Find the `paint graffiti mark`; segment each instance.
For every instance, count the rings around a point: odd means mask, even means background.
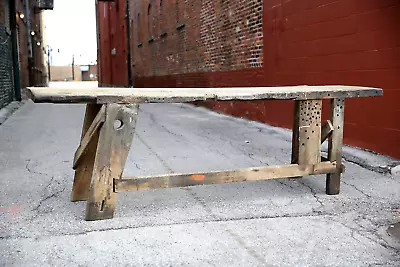
[[[23,210],[23,206],[21,205],[14,205],[10,207],[2,207],[0,208],[0,212],[7,213],[8,213],[8,218],[11,219],[15,219],[18,214]]]
[[[195,175],[191,175],[190,178],[191,180],[196,181],[203,181],[205,179],[205,175],[201,174],[193,174]]]

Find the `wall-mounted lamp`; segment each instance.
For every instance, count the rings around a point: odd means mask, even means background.
[[[39,42],[36,43],[38,47],[39,46],[42,44]]]
[[[25,18],[25,14],[22,12],[18,12],[18,14],[19,18],[23,20]]]
[[[31,31],[31,35],[34,36],[36,34],[35,31]]]

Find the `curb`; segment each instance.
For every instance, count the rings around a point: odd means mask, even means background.
[[[26,100],[24,100],[20,102],[18,101],[14,101],[10,103],[6,106],[1,109],[0,110],[0,125],[1,125],[17,110],[25,104]]]
[[[364,149],[343,144],[342,158],[346,161],[355,164],[361,167],[380,174],[392,174],[400,177],[400,160],[371,151]],[[200,112],[206,113],[210,115],[223,117],[229,120],[238,122],[244,124],[248,127],[253,127],[265,132],[280,135],[289,142],[291,142],[292,136],[292,131],[288,129],[272,126],[268,124],[233,116],[219,112],[214,111],[202,106],[195,106],[188,104],[182,104],[182,107],[188,107],[193,110]],[[327,152],[327,145],[326,142],[322,145],[322,152]]]

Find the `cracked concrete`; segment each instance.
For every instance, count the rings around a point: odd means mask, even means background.
[[[390,226],[400,222],[400,178],[382,170],[390,168],[396,160],[356,149],[357,158],[361,153],[366,160],[362,164],[351,156],[345,155],[346,170],[339,196],[325,195],[325,177],[321,175],[299,179],[286,179],[146,191],[120,194],[114,220],[84,222],[85,202],[70,203],[70,192],[73,180],[72,159],[79,142],[84,105],[65,105],[35,104],[28,102],[0,126],[0,251],[0,266],[246,266],[400,266],[400,243]],[[258,123],[214,113],[202,108],[177,104],[141,105],[136,133],[124,175],[131,176],[179,172],[194,172],[245,167],[282,164],[290,161],[291,139],[289,131]],[[355,150],[347,147],[346,151]]]

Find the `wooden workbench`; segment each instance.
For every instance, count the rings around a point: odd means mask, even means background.
[[[75,170],[75,177],[72,192],[72,201],[87,200],[86,220],[108,219],[113,217],[116,205],[117,193],[121,192],[165,188],[262,180],[288,177],[299,178],[309,175],[327,174],[326,193],[330,195],[339,194],[341,174],[344,170],[341,160],[344,120],[344,98],[350,98],[382,96],[382,89],[350,86],[287,86],[288,87],[214,88],[110,88],[60,89],[32,87],[28,88],[28,95],[36,103],[87,103],[80,144],[75,154],[73,166]],[[144,177],[121,178],[133,137],[140,103],[177,103],[214,100],[222,101],[233,100],[267,100],[265,99],[284,100],[295,100],[291,163],[280,166],[265,166],[242,169],[201,173],[173,174]],[[330,120],[321,123],[322,99],[330,99]],[[328,139],[328,158],[321,157],[321,144]]]

